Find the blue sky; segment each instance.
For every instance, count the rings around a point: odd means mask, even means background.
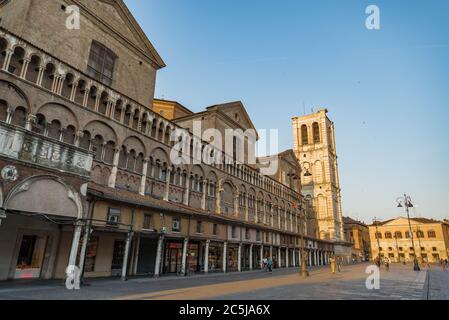
[[[247,0],[125,0],[128,6],[168,66],[158,73],[156,96],[178,101],[195,112],[213,104],[241,99],[257,128],[279,128],[280,149],[292,148],[291,117],[303,114],[319,107],[327,108],[331,119],[335,122],[344,214],[369,222],[376,216],[382,219],[403,215],[402,210],[396,208],[395,199],[405,192],[410,193],[417,206],[412,215],[442,219],[449,218],[449,176],[448,172],[449,156],[449,104],[449,0],[420,1],[292,0],[275,1]],[[381,30],[369,30],[365,28],[365,8],[371,4],[378,5],[381,15]]]

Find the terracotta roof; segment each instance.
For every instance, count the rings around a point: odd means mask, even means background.
[[[352,219],[353,218],[347,217],[343,217],[343,223],[346,224],[358,224],[364,226],[366,226],[366,224],[360,221]]]

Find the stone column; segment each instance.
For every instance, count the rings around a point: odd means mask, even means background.
[[[273,257],[273,246],[270,246],[270,259],[274,258]]]
[[[240,208],[239,203],[239,194],[237,191],[235,195],[234,193],[234,215],[235,217],[239,217]]]
[[[250,243],[250,248],[249,261],[250,259],[249,264],[249,269],[252,270],[253,270],[253,246],[255,245],[251,244]]]
[[[189,174],[187,174],[185,184],[186,184],[185,189],[183,203],[184,205],[188,206],[190,201],[189,202],[190,192],[190,186],[191,180]]]
[[[286,263],[285,264],[286,268],[289,268],[289,250],[291,249],[287,248],[286,251],[286,257],[285,255],[286,259]]]
[[[95,103],[94,110],[98,112],[99,108],[100,101],[102,93],[100,92],[101,90],[102,89],[98,88],[96,94],[96,98]]]
[[[41,66],[40,64],[39,69],[38,75],[36,81],[36,85],[41,86],[42,86],[42,82],[44,74],[44,72],[46,68],[46,66],[42,65]]]
[[[266,224],[267,224],[267,218],[266,205],[265,201],[262,202],[263,210],[263,223]]]
[[[181,273],[182,275],[186,275],[187,267],[187,257],[188,245],[189,239],[187,238],[184,239],[183,247],[182,258]]]
[[[111,188],[115,188],[117,175],[118,169],[119,160],[120,156],[120,149],[116,149],[114,155],[113,164],[110,176],[108,182],[108,186]]]
[[[279,247],[278,250],[278,267],[281,268],[282,266],[282,262],[281,257],[282,259],[281,250],[283,248]]]
[[[60,79],[59,80],[58,85],[56,89],[56,93],[59,95],[62,95],[63,84],[64,84],[66,77],[65,75],[61,75]]]
[[[84,267],[85,263],[86,251],[90,236],[91,230],[89,226],[86,226],[85,229],[83,237],[82,248],[81,246],[80,259],[79,265],[80,271],[81,278],[84,272]]]
[[[292,253],[293,254],[292,257],[292,267],[295,268],[296,266],[296,248],[293,248]]]
[[[87,105],[90,92],[91,87],[88,85],[86,85],[86,86],[83,99],[83,106],[87,108]]]
[[[245,220],[248,221],[249,221],[249,197],[247,193],[245,195]]]
[[[278,219],[278,229],[282,229],[281,222],[281,211],[279,210],[279,206],[276,206],[276,210]]]
[[[145,159],[143,163],[142,174],[141,181],[140,185],[139,194],[143,196],[145,195],[146,185],[147,173],[148,169],[148,165],[149,159]]]
[[[31,61],[31,59],[29,58],[25,58],[23,61],[22,69],[20,75],[21,78],[25,79],[26,77],[27,72],[29,64]]]
[[[260,259],[261,260],[265,257],[264,256],[264,248],[263,244],[261,244],[260,249]],[[259,260],[259,264],[261,265],[261,261],[260,262]]]
[[[2,69],[6,71],[8,71],[11,59],[14,53],[15,52],[11,49],[7,49],[5,53],[4,63]]]
[[[242,265],[241,261],[242,255],[242,245],[240,242],[238,249],[238,272],[241,272],[242,270]]]
[[[136,238],[134,254],[133,260],[133,271],[132,269],[133,275],[135,275],[137,274],[138,263],[139,259],[140,247],[140,242],[141,238],[139,233],[138,236]]]
[[[74,80],[72,87],[70,97],[70,101],[74,102],[74,100],[75,102],[76,92],[78,88],[79,83],[77,79],[75,82]]]
[[[221,214],[221,184],[218,180],[216,188],[216,212],[217,214]]]
[[[77,221],[74,230],[74,234],[73,236],[71,249],[69,259],[69,266],[74,266],[76,265],[76,261],[78,250],[80,238],[82,230],[82,227],[81,222]]]
[[[155,265],[155,270],[154,275],[155,277],[159,277],[160,273],[161,262],[162,258],[162,249],[164,241],[164,237],[160,235],[157,246],[157,251]]]
[[[203,191],[201,203],[201,208],[202,210],[206,210],[206,199],[208,192],[208,184],[207,180],[203,180],[202,182],[203,186]]]
[[[165,201],[169,201],[170,182],[171,176],[171,168],[167,168],[166,181],[165,187],[165,191],[163,200]]]
[[[210,240],[207,240],[206,242],[204,260],[204,272],[207,273],[209,272],[209,254]]]
[[[128,280],[127,279],[128,260],[131,242],[133,236],[133,232],[132,231],[128,232],[126,239],[125,250],[123,261],[121,279],[124,281]]]
[[[226,273],[227,271],[227,242],[224,242],[223,251],[223,272]]]
[[[259,204],[258,199],[256,194],[255,203],[255,222],[256,224],[259,223],[259,214],[258,210],[259,210],[258,206]]]

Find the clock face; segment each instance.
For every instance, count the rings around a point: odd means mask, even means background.
[[[1,174],[1,176],[4,180],[14,182],[12,181],[16,181],[19,175],[18,172],[17,168],[13,166],[6,166],[2,169]]]

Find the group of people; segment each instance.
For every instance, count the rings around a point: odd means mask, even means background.
[[[330,259],[331,272],[334,273],[335,273],[335,269],[337,268],[337,271],[340,272],[341,272],[343,263],[343,259],[342,257],[338,257],[332,256]]]
[[[262,266],[262,269],[266,271],[267,272],[272,272],[273,270],[273,261],[270,257],[266,258],[267,257],[263,258],[261,262]]]
[[[384,265],[387,271],[389,270],[391,262],[391,260],[387,257],[382,258],[382,260],[378,255],[375,260],[375,263],[378,268],[380,268],[382,264]]]

